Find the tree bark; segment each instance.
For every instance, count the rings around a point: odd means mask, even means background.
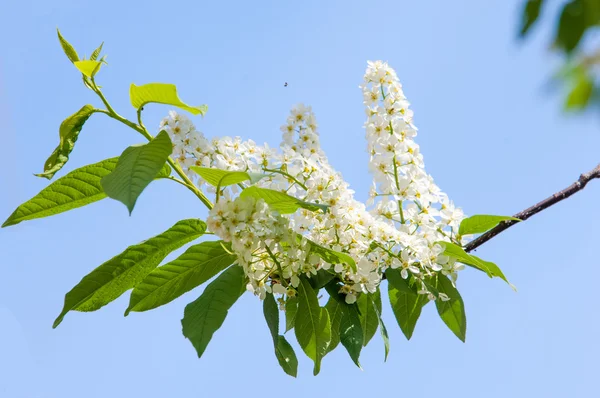
[[[514,215],[514,217],[523,221],[580,191],[593,179],[600,178],[600,164],[586,173],[581,174],[578,180],[566,188],[556,193],[536,204]],[[519,221],[510,220],[502,222],[498,225],[467,244],[464,248],[466,252],[470,252],[476,249],[483,244],[517,223]]]

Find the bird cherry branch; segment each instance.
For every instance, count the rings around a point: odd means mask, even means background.
[[[586,186],[588,182],[594,179],[600,178],[600,163],[595,168],[586,173],[581,174],[578,180],[566,188],[556,193],[536,204],[514,215],[514,217],[523,221],[580,191]],[[472,251],[518,222],[519,221],[509,220],[501,223],[494,228],[481,235],[477,238],[465,245],[465,251],[468,252]]]

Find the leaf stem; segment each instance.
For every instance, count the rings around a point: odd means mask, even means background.
[[[170,180],[171,180],[180,184],[184,186],[189,189],[190,189],[190,186],[185,182],[184,181],[172,176],[170,176],[166,178]]]
[[[143,107],[141,107],[137,110],[137,114],[138,124],[142,129],[146,130],[145,126],[143,124],[142,120],[142,116],[141,114],[143,110]]]
[[[308,191],[308,188],[294,177],[287,173],[281,170],[274,169],[270,169],[264,168],[263,170],[267,172],[276,173],[283,175],[287,177],[292,180],[305,190]]]
[[[393,159],[394,175],[395,179],[396,187],[399,191],[400,188],[397,170],[396,160],[396,156],[395,155]],[[405,224],[405,220],[403,212],[403,205],[402,200],[398,200],[398,205],[399,213],[401,221],[401,224]]]
[[[536,204],[512,216],[523,221],[563,200],[580,191],[593,179],[600,179],[600,163],[595,168],[585,173],[581,174],[577,181],[576,181],[568,187],[556,193]],[[465,252],[470,252],[476,249],[483,244],[518,222],[514,220],[506,220],[490,230],[475,239],[464,246]]]
[[[265,245],[265,248],[267,252],[273,261],[274,261],[278,268],[280,274],[280,278],[283,285],[283,286],[287,288],[288,286],[287,282],[284,277],[282,268],[280,263],[275,256],[271,250],[268,246],[269,245]]]
[[[90,80],[91,80],[92,89],[100,98],[109,112],[112,114],[118,115],[117,114],[109,103],[106,98],[96,84],[93,76]]]

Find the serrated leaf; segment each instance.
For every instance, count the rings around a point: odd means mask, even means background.
[[[239,197],[253,197],[257,199],[263,199],[268,204],[270,208],[282,214],[291,214],[302,208],[312,211],[320,210],[326,212],[329,206],[321,204],[306,202],[282,192],[270,189],[252,186],[242,190]]]
[[[502,279],[512,287],[514,288],[507,279],[499,267],[494,263],[483,260],[473,255],[466,253],[463,248],[453,243],[441,241],[437,242],[437,244],[441,245],[444,249],[443,255],[444,254],[454,258],[459,262],[480,270],[486,273],[490,278],[494,277],[498,277]]]
[[[330,296],[330,299],[325,307],[330,315],[332,330],[331,334],[337,347],[338,341],[343,345],[353,361],[362,370],[359,360],[360,353],[362,349],[364,341],[364,336],[361,317],[359,313],[359,307],[355,304],[347,304],[343,295],[339,293],[340,284],[334,283],[329,283],[325,287]],[[333,323],[334,316],[339,317],[339,327]],[[327,349],[327,352],[332,351],[335,347]],[[338,332],[340,336],[333,336]],[[330,309],[335,313],[329,313]],[[335,301],[335,305],[331,300]],[[342,313],[338,315],[338,311]]]
[[[140,312],[156,308],[168,303],[207,281],[236,261],[236,256],[226,252],[220,241],[207,241],[190,247],[180,256],[176,259],[155,269],[147,275],[145,279],[135,287],[131,294],[129,305],[125,313],[126,317],[132,311]]]
[[[215,187],[220,187],[222,188],[231,185],[237,184],[246,181],[250,181],[252,185],[257,182],[268,175],[255,173],[238,171],[230,171],[213,168],[209,168],[194,166],[189,168],[199,175],[208,183]]]
[[[316,375],[320,372],[321,359],[325,356],[331,337],[331,326],[329,316],[326,309],[320,307],[316,293],[306,278],[302,277],[298,289],[298,309],[295,320],[295,332],[298,342],[308,357],[314,361],[314,367],[313,374]]]
[[[168,135],[165,131],[161,131],[154,139],[146,144],[128,147],[121,155],[114,171],[102,179],[101,183],[104,191],[108,196],[125,204],[131,214],[138,197],[146,187],[157,175],[163,167],[172,151],[172,144]]]
[[[356,301],[360,315],[361,326],[363,331],[363,346],[366,346],[376,333],[379,323],[377,319],[377,314],[371,302],[377,302],[379,306],[379,310],[381,310],[381,300],[379,292],[372,294],[361,294]]]
[[[98,56],[99,56],[103,46],[103,43],[101,43],[93,52],[90,57],[90,60],[95,61],[97,60]],[[100,62],[102,62],[101,60]]]
[[[279,309],[274,297],[272,294],[267,294],[263,301],[263,314],[265,318],[266,322],[271,334],[275,346],[277,343],[277,337],[279,334]]]
[[[537,21],[541,11],[544,0],[528,0],[525,5],[523,12],[521,25],[520,36],[523,37],[528,33],[531,28]]]
[[[196,107],[188,105],[181,101],[178,96],[176,86],[171,84],[157,83],[151,83],[138,86],[131,84],[130,89],[130,101],[134,108],[139,109],[149,103],[157,103],[175,106],[191,113],[195,115],[199,114],[204,115],[207,111],[207,106],[203,105]]]
[[[200,297],[186,306],[184,312],[184,316],[182,320],[183,335],[192,343],[196,350],[199,358],[201,357],[215,332],[221,327],[228,313],[228,311],[244,292],[246,283],[246,278],[242,267],[238,265],[233,265],[220,274],[215,280],[208,285]]]
[[[346,349],[352,360],[358,367],[362,369],[359,360],[361,350],[362,350],[364,339],[360,316],[356,305],[349,305],[345,303],[341,305],[343,309],[340,324],[340,342]]]
[[[276,356],[280,365],[283,369],[285,373],[296,378],[297,374],[298,363],[296,355],[290,343],[286,340],[284,336],[279,335],[277,339],[276,352]]]
[[[84,124],[95,111],[93,105],[85,105],[78,111],[64,120],[61,124],[59,130],[59,135],[60,141],[57,147],[46,161],[44,167],[44,172],[36,175],[37,176],[50,179],[66,164],[78,138],[79,133],[82,129]]]
[[[72,63],[79,61],[79,57],[76,51],[72,45],[62,36],[59,30],[57,28],[57,32],[59,40],[64,52]]]
[[[384,362],[386,361],[389,354],[390,346],[389,340],[389,336],[381,315],[382,311],[382,306],[381,299],[380,290],[377,290],[377,296],[369,295],[370,302],[376,313],[378,321],[380,331],[384,344],[385,354],[384,358]]]
[[[84,75],[89,78],[93,78],[98,71],[100,70],[102,63],[101,61],[89,60],[83,60],[74,62],[75,67]]]
[[[142,281],[169,253],[204,234],[207,225],[199,219],[186,219],[178,222],[172,227],[163,233],[138,244],[129,247],[123,252],[104,263],[83,278],[71,291],[66,294],[64,306],[62,311],[55,321],[53,327],[56,328],[62,321],[67,312],[72,310],[89,312],[97,310],[114,300],[126,291],[132,288]]]
[[[4,223],[2,227],[14,225],[27,220],[51,216],[98,201],[106,197],[101,187],[100,180],[114,170],[118,158],[112,158],[74,170],[46,187],[35,196],[17,208]]]
[[[263,301],[263,311],[265,318],[273,339],[274,347],[276,356],[280,365],[286,374],[295,377],[297,376],[298,361],[292,347],[283,336],[279,335],[279,309],[272,294],[268,294]]]
[[[295,323],[295,319],[298,307],[298,302],[297,297],[289,297],[286,302],[285,310],[286,318],[286,327],[285,331],[286,333],[293,328]]]
[[[331,338],[330,343],[327,349],[327,353],[332,351],[339,345],[340,341],[340,326],[343,310],[342,303],[332,297],[330,297],[325,307],[327,310],[330,318],[331,330]]]
[[[311,248],[311,253],[316,255],[323,260],[331,264],[347,264],[355,272],[357,272],[357,267],[355,262],[353,258],[347,254],[342,252],[336,251],[320,245],[308,239],[307,240]]]
[[[18,207],[4,223],[2,227],[15,225],[23,221],[46,217],[54,215],[87,205],[106,198],[100,182],[102,178],[112,172],[117,164],[118,158],[115,157],[74,170],[49,185],[32,198]],[[166,178],[171,174],[170,165],[166,164],[156,178]]]
[[[411,338],[420,315],[422,309],[429,301],[426,295],[420,295],[413,291],[406,281],[402,279],[398,270],[387,269],[386,274],[388,282],[388,294],[391,306],[397,322],[408,341]]]
[[[510,220],[517,221],[521,221],[520,219],[509,216],[483,215],[473,215],[473,216],[463,219],[460,225],[459,230],[459,235],[466,235],[483,233],[495,227],[500,223],[504,221]]]
[[[458,291],[453,285],[449,278],[438,274],[436,287],[439,292],[445,294],[449,297],[449,301],[443,301],[439,298],[435,300],[436,306],[440,317],[448,327],[460,340],[464,342],[466,337],[466,316],[464,307],[464,303]]]

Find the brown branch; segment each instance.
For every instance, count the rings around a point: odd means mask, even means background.
[[[533,206],[514,215],[514,217],[523,221],[578,192],[583,189],[590,180],[600,178],[600,164],[592,170],[581,175],[577,181],[568,187],[556,193]],[[494,228],[488,231],[472,241],[465,246],[465,252],[473,251],[481,245],[507,229],[519,221],[510,220],[502,222]]]

